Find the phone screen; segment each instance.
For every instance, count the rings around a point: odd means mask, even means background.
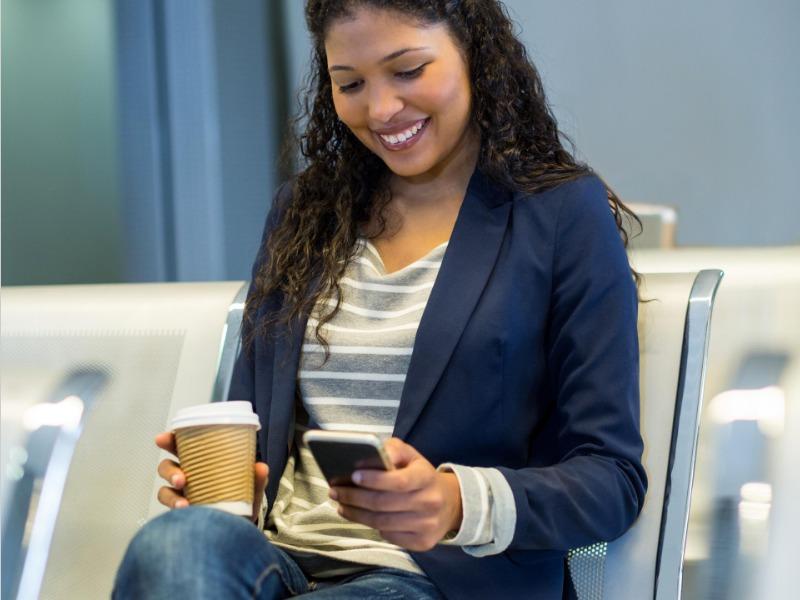
[[[320,468],[330,485],[354,485],[351,479],[351,474],[358,469],[372,469],[387,470],[377,449],[373,445],[350,442],[336,442],[316,440],[309,440],[308,444]]]

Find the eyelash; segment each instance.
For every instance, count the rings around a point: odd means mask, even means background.
[[[424,69],[427,65],[426,63],[414,69],[397,73],[396,76],[404,80],[411,80],[417,78],[423,73]],[[356,82],[343,86],[339,86],[339,91],[342,93],[349,93],[355,91],[360,86],[361,82]]]

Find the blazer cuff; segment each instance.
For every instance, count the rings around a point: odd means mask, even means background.
[[[448,463],[444,463],[436,469],[441,472],[453,472],[456,476],[460,485],[463,517],[460,529],[455,535],[449,534],[439,543],[462,546],[486,544],[492,540],[492,521],[491,517],[493,501],[490,488],[484,477],[474,468]]]
[[[492,539],[485,543],[466,546],[462,548],[466,553],[476,557],[498,554],[506,550],[512,542],[516,528],[517,516],[516,505],[511,487],[504,475],[498,469],[492,468],[473,467],[473,469],[487,482],[492,498],[491,523]]]
[[[449,545],[460,545],[463,551],[475,557],[487,556],[500,553],[506,550],[512,541],[516,527],[516,506],[512,490],[504,475],[496,468],[467,467],[445,462],[436,469],[440,471],[455,472],[461,488],[463,517],[461,529],[454,535],[447,536],[439,543]]]

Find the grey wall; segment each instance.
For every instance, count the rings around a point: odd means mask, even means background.
[[[114,46],[111,0],[2,0],[2,285],[118,281],[122,278],[115,119]]]
[[[120,102],[120,146],[123,163],[122,172],[126,279],[132,281],[182,281],[248,278],[277,179],[277,147],[288,93],[280,82],[280,54],[273,34],[276,4],[262,0],[170,0],[116,0]]]
[[[800,243],[800,164],[797,142],[800,138],[800,35],[800,2],[789,0],[744,2],[678,0],[658,3],[625,0],[605,2],[509,0],[505,3],[520,26],[521,35],[543,76],[546,89],[562,128],[575,142],[580,153],[627,201],[661,203],[677,207],[679,214],[677,241],[682,245],[762,245]],[[300,1],[284,0],[288,11],[295,86],[309,54]]]
[[[588,159],[626,199],[675,205],[679,211],[678,242],[683,244],[754,245],[800,243],[800,172],[796,140],[800,139],[800,68],[797,61],[800,56],[800,4],[795,0],[769,0],[765,2],[732,2],[717,0],[648,3],[626,0],[600,4],[570,0],[548,4],[517,1],[509,3],[523,28],[523,37],[544,75],[545,82],[562,123]]]
[[[249,279],[251,266],[257,251],[267,212],[271,204],[273,192],[279,184],[277,164],[285,118],[287,92],[282,77],[284,67],[280,50],[281,40],[275,39],[275,20],[281,17],[273,0],[229,0],[215,4],[215,21],[217,60],[218,102],[220,113],[220,136],[226,248],[226,274],[228,279]]]

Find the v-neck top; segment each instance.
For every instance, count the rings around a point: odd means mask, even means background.
[[[367,252],[362,252],[378,274],[386,277],[401,276],[406,270],[429,269],[438,271],[444,251],[440,252],[438,251],[443,248],[446,250],[449,240],[444,242],[432,249],[424,256],[398,270],[388,273],[378,250],[367,238],[360,238],[358,243]]]

